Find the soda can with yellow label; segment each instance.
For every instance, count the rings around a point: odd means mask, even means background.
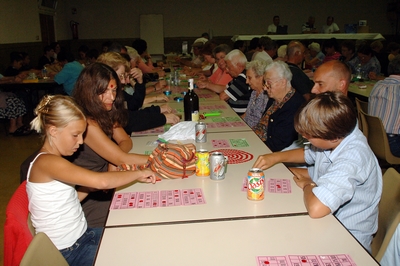
[[[210,175],[209,158],[209,153],[207,150],[203,149],[199,149],[196,153],[197,160],[196,163],[196,175],[199,176],[208,176]]]

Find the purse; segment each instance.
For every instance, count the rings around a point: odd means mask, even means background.
[[[169,179],[184,178],[194,174],[196,169],[195,163],[196,161],[196,148],[194,144],[181,144],[161,143],[155,148],[150,156],[147,164],[155,174],[157,177]]]

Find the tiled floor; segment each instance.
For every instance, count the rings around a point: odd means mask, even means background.
[[[3,124],[0,124],[0,197],[0,228],[1,226],[0,235],[0,265],[3,265],[4,240],[4,236],[3,232],[5,219],[5,212],[6,206],[11,196],[18,186],[20,178],[19,173],[20,164],[31,154],[39,148],[41,144],[41,138],[36,134],[32,134],[28,136],[18,137],[14,137],[10,135],[6,136]]]

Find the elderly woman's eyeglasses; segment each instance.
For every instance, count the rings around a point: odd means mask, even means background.
[[[271,88],[273,84],[274,84],[281,80],[281,78],[278,79],[274,81],[273,81],[269,79],[265,80],[264,78],[263,82],[263,86],[268,87],[266,88]]]

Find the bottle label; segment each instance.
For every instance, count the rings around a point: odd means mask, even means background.
[[[192,121],[198,122],[199,120],[199,112],[198,111],[194,111],[192,114]]]

